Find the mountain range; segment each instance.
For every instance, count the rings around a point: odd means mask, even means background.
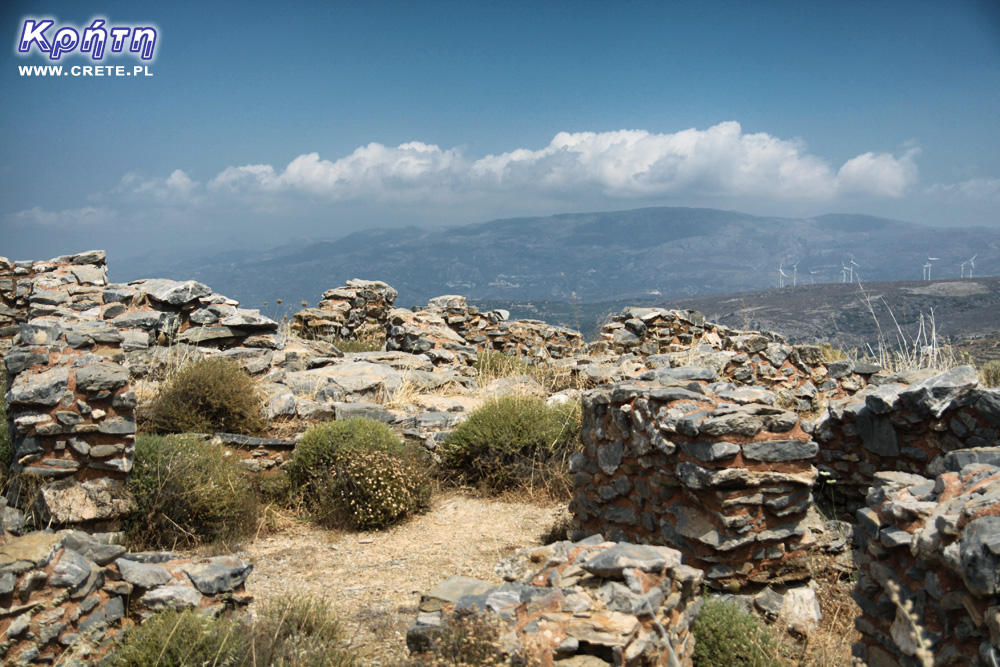
[[[699,295],[733,293],[792,285],[920,280],[929,262],[933,279],[955,277],[973,270],[976,276],[1000,273],[1000,229],[980,227],[933,227],[864,215],[832,214],[800,219],[755,216],[739,212],[710,209],[659,207],[630,210],[509,219],[445,228],[376,228],[329,240],[298,240],[267,251],[225,251],[213,255],[172,257],[160,251],[143,258],[110,263],[111,279],[121,281],[145,277],[194,278],[252,307],[261,307],[270,315],[297,309],[302,301],[314,306],[323,291],[355,278],[384,280],[399,291],[398,305],[412,307],[442,294],[462,294],[472,301],[507,302],[563,301],[572,304],[655,302]],[[960,265],[974,257],[975,268]]]

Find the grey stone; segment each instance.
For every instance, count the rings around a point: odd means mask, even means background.
[[[182,585],[169,585],[159,587],[148,591],[140,598],[140,602],[147,608],[153,611],[168,609],[194,608],[199,606],[203,597],[197,590],[191,587]]]
[[[133,416],[114,416],[106,419],[99,425],[98,430],[100,433],[121,435],[134,434],[136,431],[136,424]]]
[[[696,458],[702,461],[713,461],[733,457],[740,452],[740,446],[734,443],[722,441],[714,442],[699,442],[681,442],[680,444],[682,451],[689,456]]]
[[[4,356],[4,360],[7,370],[8,377],[13,377],[29,367],[36,365],[43,365],[48,363],[48,354],[38,353],[13,349]]]
[[[743,446],[743,453],[745,457],[755,460],[771,462],[776,462],[809,459],[815,457],[819,450],[818,444],[811,440],[806,441],[792,440],[772,440],[747,443]]]
[[[53,569],[48,581],[49,585],[63,588],[77,586],[86,580],[91,574],[92,565],[85,557],[69,548],[64,548],[63,552]]]
[[[963,449],[950,452],[944,456],[944,466],[946,470],[953,472],[958,472],[968,465],[975,464],[982,464],[1000,467],[1000,447],[986,447],[988,448]]]
[[[8,403],[21,404],[31,404],[53,406],[59,403],[63,396],[67,387],[69,379],[69,370],[63,366],[58,366],[39,373],[22,373],[16,376],[7,394]]]
[[[606,474],[611,475],[618,469],[622,461],[624,449],[623,443],[617,441],[606,443],[598,447],[597,452],[598,463],[602,471]]]
[[[895,431],[889,418],[875,415],[866,407],[856,415],[856,422],[864,447],[869,451],[882,456],[898,456],[900,452]]]
[[[983,516],[972,521],[965,527],[960,539],[960,553],[963,579],[971,592],[979,596],[996,595],[1000,590],[1000,516]]]
[[[165,568],[154,564],[146,564],[124,559],[119,557],[115,562],[123,579],[134,586],[141,588],[148,589],[167,584],[173,577]]]
[[[462,598],[468,595],[481,595],[486,593],[495,585],[488,582],[469,577],[453,576],[439,583],[421,597],[420,606],[420,612],[431,612],[440,611],[445,605],[455,604]]]
[[[356,418],[365,418],[388,423],[393,421],[394,417],[384,406],[377,404],[366,402],[355,402],[351,403],[341,402],[335,402],[333,405],[335,420],[340,421]]]
[[[681,555],[678,551],[664,547],[658,547],[620,542],[614,546],[600,551],[587,559],[579,565],[587,572],[608,579],[622,580],[624,569],[638,569],[645,572],[654,573],[662,572],[667,568],[673,567],[681,564]]]
[[[978,373],[973,366],[967,365],[953,368],[908,387],[900,393],[900,400],[916,409],[924,411],[938,418],[960,397],[966,394],[979,385]]]
[[[711,382],[717,380],[718,374],[715,370],[711,369],[692,366],[674,368],[653,370],[642,374],[639,379],[648,380],[655,380],[667,384],[680,381],[695,381],[702,380]]]
[[[1000,427],[1000,390],[996,389],[990,389],[982,392],[975,405],[976,409],[987,421],[991,427],[995,428]]]
[[[253,568],[252,564],[239,558],[228,556],[220,556],[186,564],[181,568],[188,576],[201,593],[209,595],[230,591],[242,584],[250,574]]]
[[[210,288],[203,284],[192,280],[182,282],[164,279],[149,279],[129,284],[136,287],[142,293],[157,301],[175,306],[181,306],[191,302],[200,297],[207,296],[212,293]]]
[[[776,617],[781,610],[784,599],[782,594],[771,588],[767,588],[755,597],[753,601],[755,607],[762,612],[772,617]]]
[[[87,393],[95,393],[107,390],[113,390],[123,386],[128,382],[128,373],[122,366],[108,362],[103,362],[86,366],[76,370],[76,388]]]
[[[112,562],[126,551],[123,546],[115,544],[104,544],[93,539],[89,534],[79,531],[64,531],[63,544],[66,548],[71,549],[100,566],[104,566]]]

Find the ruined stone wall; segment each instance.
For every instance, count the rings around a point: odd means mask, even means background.
[[[803,429],[798,413],[777,406],[773,391],[714,382],[714,371],[692,367],[660,372],[659,383],[644,385],[624,383],[586,393],[584,398],[582,436],[584,451],[571,460],[575,491],[571,506],[575,537],[600,532],[612,539],[668,545],[683,552],[691,565],[707,570],[709,582],[717,585],[803,578],[802,558],[811,539],[806,516],[812,503],[811,488],[817,476],[813,463],[819,447]]]
[[[859,570],[855,597],[863,613],[855,622],[863,637],[855,653],[869,665],[913,667],[921,664],[916,656],[919,638],[927,639],[935,665],[990,666],[1000,663],[1000,469],[1000,450],[959,450],[943,456],[947,472],[931,478],[900,472],[876,472],[865,508],[859,512],[859,522],[866,546],[855,555]],[[909,622],[902,606],[910,604],[917,624]],[[893,589],[898,591],[895,603]]]
[[[1000,391],[980,388],[976,371],[972,366],[961,366],[939,374],[927,371],[894,376],[875,376],[875,382],[853,396],[831,402],[829,410],[816,424],[816,438],[821,446],[819,466],[824,478],[834,483],[837,495],[854,502],[863,501],[877,471],[890,470],[932,476],[943,472],[942,463],[948,453],[960,449],[990,446],[996,443],[1000,424]],[[908,385],[901,383],[909,379],[916,380]]]
[[[523,359],[530,364],[568,358],[583,348],[584,340],[579,332],[534,320],[508,321],[509,313],[500,309],[483,313],[476,307],[468,306],[464,297],[449,295],[431,299],[427,307],[415,312],[399,309],[392,311],[387,332],[387,350],[399,350],[428,356],[437,365],[459,362],[470,364],[475,362],[477,354],[484,351],[496,351]]]
[[[57,310],[84,313],[92,310],[100,301],[96,296],[107,283],[105,252],[97,250],[73,255],[62,256],[46,261],[19,261],[13,262],[0,256],[0,355],[4,354],[12,345],[18,330],[18,324],[34,317],[51,314]]]
[[[349,280],[344,287],[327,290],[316,308],[308,308],[293,314],[292,329],[299,336],[310,339],[338,338],[343,339],[353,339],[357,337],[357,331],[366,325],[384,326],[398,294],[396,290],[382,281]]]
[[[691,626],[702,605],[700,586],[704,575],[700,570],[681,564],[681,553],[669,548],[609,542],[597,535],[578,542],[561,541],[547,546],[522,550],[498,564],[497,573],[509,582],[500,586],[469,577],[453,577],[439,584],[422,596],[417,619],[407,632],[407,645],[413,652],[425,651],[436,634],[454,615],[491,614],[503,625],[500,649],[506,656],[535,657],[540,665],[577,664],[690,667],[695,646]]]
[[[253,565],[230,556],[191,560],[169,552],[127,553],[122,546],[107,544],[83,532],[82,531],[37,532],[0,544],[0,663],[11,665],[96,664],[112,647],[121,632],[152,612],[168,609],[198,608],[208,615],[251,600],[241,592]]]

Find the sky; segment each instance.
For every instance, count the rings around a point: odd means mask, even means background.
[[[0,255],[15,259],[40,259],[102,247],[114,258],[272,247],[302,239],[333,238],[367,227],[460,225],[508,217],[663,206],[704,206],[770,216],[807,217],[830,213],[860,213],[935,225],[1000,227],[1000,7],[996,0],[841,2],[762,1],[388,2],[246,2],[5,2],[0,15],[0,193]],[[24,20],[53,20],[48,38],[67,25],[81,31],[99,17],[107,27],[154,27],[157,33],[151,62],[127,51],[95,59],[76,48],[54,60],[32,43],[27,54],[17,53]],[[22,68],[47,65],[144,67],[136,76],[30,76]]]

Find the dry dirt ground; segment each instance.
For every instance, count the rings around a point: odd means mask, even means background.
[[[300,595],[322,598],[331,604],[344,625],[349,644],[366,665],[393,665],[406,657],[405,631],[416,615],[420,594],[451,575],[461,575],[501,582],[492,571],[495,563],[519,548],[541,544],[542,535],[565,515],[565,504],[540,504],[479,498],[455,492],[436,495],[428,512],[386,531],[360,532],[330,531],[289,517],[279,518],[279,530],[245,545],[242,551],[255,565],[245,590],[256,598],[250,610],[265,600]]]

